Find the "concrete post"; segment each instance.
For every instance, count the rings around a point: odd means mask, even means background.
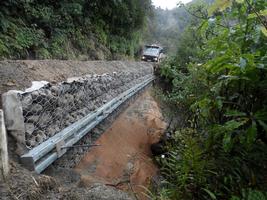
[[[4,119],[3,111],[1,109],[0,112],[0,176],[2,180],[5,180],[7,178],[9,171],[8,153],[7,146],[7,139],[5,126]]]
[[[6,93],[2,94],[2,101],[5,120],[5,123],[6,129],[15,139],[17,143],[17,147],[16,152],[19,156],[25,153],[25,149],[26,145],[25,144],[25,129],[22,106],[20,99],[18,95],[18,91],[14,91],[12,90]]]

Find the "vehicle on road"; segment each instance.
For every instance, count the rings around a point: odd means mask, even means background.
[[[163,48],[161,46],[157,45],[146,45],[144,50],[143,51],[141,59],[143,61],[160,62],[162,60],[163,56]]]

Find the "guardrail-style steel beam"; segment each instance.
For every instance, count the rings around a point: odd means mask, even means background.
[[[124,92],[104,105],[93,112],[89,113],[88,115],[64,129],[38,146],[33,148],[27,153],[21,156],[21,161],[28,169],[36,171],[37,173],[41,173],[44,170],[56,160],[66,153],[68,148],[64,147],[71,147],[86,135],[91,130],[95,127],[123,103],[154,80],[154,76],[149,75],[146,80],[139,84]]]

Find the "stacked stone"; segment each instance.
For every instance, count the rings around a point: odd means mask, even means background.
[[[21,100],[25,125],[25,134],[26,144],[29,149],[35,147],[62,130],[90,113],[128,89],[145,80],[148,73],[146,68],[137,73],[131,72],[115,72],[111,74],[95,75],[90,75],[80,78],[73,78],[65,82],[55,85],[49,84],[36,91],[21,94]]]
[[[145,89],[141,90],[137,93],[131,98],[125,102],[118,108],[114,111],[104,120],[93,129],[79,141],[76,145],[86,145],[82,147],[70,148],[62,157],[54,162],[53,167],[62,169],[63,168],[69,169],[70,168],[74,168],[82,159],[87,152],[92,148],[101,148],[101,146],[99,147],[90,147],[90,144],[95,144],[97,140],[111,125],[116,119],[121,112],[128,107],[131,103],[135,101],[135,100],[139,95]]]

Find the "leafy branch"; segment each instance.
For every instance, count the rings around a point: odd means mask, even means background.
[[[255,8],[253,7],[249,1],[250,0],[245,0],[248,5],[253,11],[256,15],[258,20],[265,28],[266,30],[267,28],[267,22],[264,22],[262,19],[262,18]]]

